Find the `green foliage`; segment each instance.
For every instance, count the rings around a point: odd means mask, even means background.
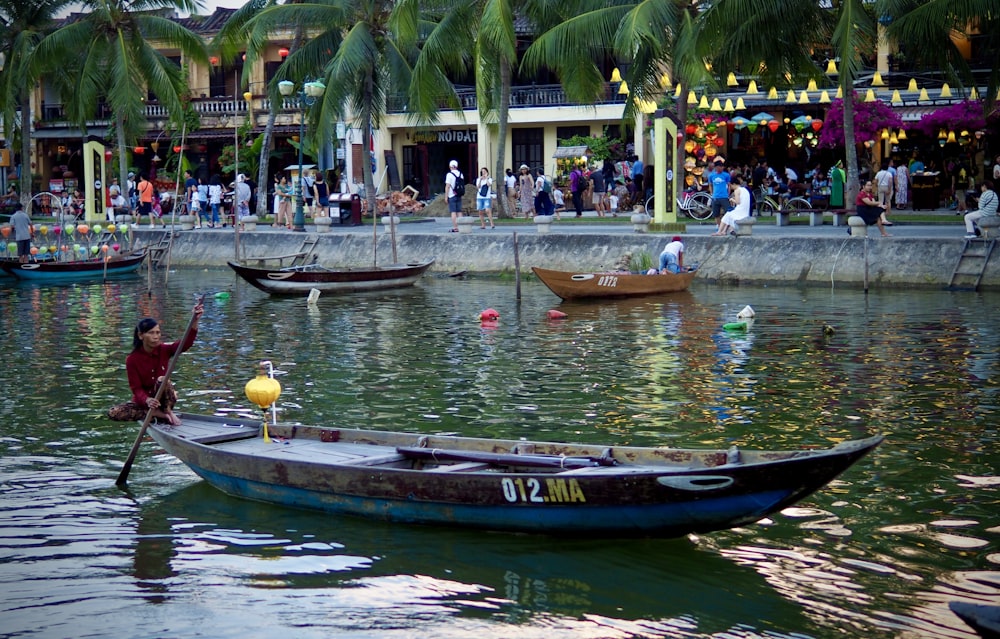
[[[609,159],[613,161],[618,161],[624,159],[627,153],[627,145],[621,140],[616,138],[585,136],[578,136],[580,135],[561,140],[563,146],[586,146],[592,153],[592,159],[598,161]]]
[[[653,266],[653,262],[651,254],[645,251],[640,251],[632,255],[629,265],[629,270],[633,272],[646,272]]]

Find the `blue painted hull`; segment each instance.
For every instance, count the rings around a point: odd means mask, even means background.
[[[162,446],[216,488],[230,495],[289,506],[401,522],[574,536],[673,536],[724,529],[752,523],[810,495],[878,445],[880,437],[846,443],[824,451],[744,452],[736,460],[731,452],[628,447],[611,449],[589,446],[291,426],[269,427],[281,443],[266,443],[258,436],[259,423],[184,414],[181,427],[151,425],[150,434]],[[408,447],[415,445],[428,454],[414,456]],[[570,468],[567,460],[590,460]]]
[[[108,260],[107,266],[102,259],[60,262],[56,261],[43,261],[23,263],[5,262],[0,265],[5,272],[19,279],[46,282],[93,281],[131,275],[137,271],[145,258],[145,252]]]

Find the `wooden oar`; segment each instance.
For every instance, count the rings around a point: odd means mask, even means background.
[[[121,471],[115,484],[121,486],[125,485],[136,455],[153,416],[154,408],[150,407],[148,411]],[[158,403],[164,393],[176,363],[193,328],[197,316],[193,312],[177,350],[171,358],[155,397]],[[196,302],[196,306],[202,304],[205,296],[203,293]]]

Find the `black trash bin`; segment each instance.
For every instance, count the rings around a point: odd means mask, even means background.
[[[362,214],[361,199],[358,194],[352,194],[350,206],[350,225],[362,225]]]

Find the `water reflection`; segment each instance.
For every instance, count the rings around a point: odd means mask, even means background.
[[[278,628],[296,636],[409,637],[418,632],[439,637],[826,637],[972,636],[945,607],[950,599],[1000,604],[995,491],[1000,483],[995,417],[1000,342],[988,319],[1000,311],[1000,297],[931,292],[877,292],[697,287],[685,295],[608,303],[562,303],[532,282],[518,303],[508,282],[427,278],[411,291],[321,299],[318,304],[268,298],[221,272],[180,272],[150,297],[141,281],[55,287],[2,284],[0,401],[0,579],[3,632],[39,636],[198,636],[247,636],[247,629]],[[206,412],[249,408],[241,390],[261,359],[271,359],[284,374],[280,419],[386,429],[658,445],[784,448],[815,446],[883,431],[889,439],[875,454],[808,500],[755,526],[681,541],[587,542],[394,526],[294,511],[227,498],[197,481],[183,465],[146,443],[131,474],[131,495],[112,486],[137,429],[105,420],[102,412],[128,394],[123,363],[137,317],[159,316],[169,337],[184,330],[194,292],[231,290],[228,300],[210,297],[196,348],[183,358],[176,374],[185,409]],[[749,303],[758,317],[748,333],[727,333],[722,326]],[[501,312],[495,326],[483,326],[478,313],[489,306]],[[568,313],[566,320],[548,320],[551,307]]]

